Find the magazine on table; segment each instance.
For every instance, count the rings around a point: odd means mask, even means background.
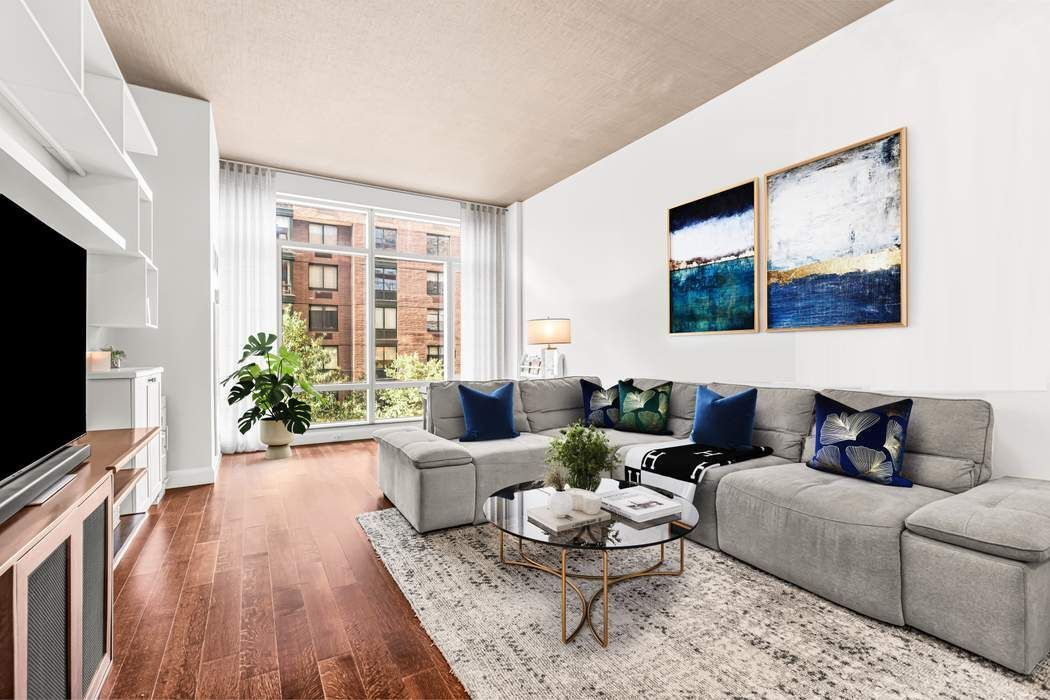
[[[636,522],[647,522],[673,516],[680,516],[682,512],[682,506],[680,502],[656,492],[643,486],[635,486],[604,495],[602,499],[603,508],[615,514]]]

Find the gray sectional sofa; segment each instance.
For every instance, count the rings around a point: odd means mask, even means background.
[[[707,470],[694,498],[702,519],[691,538],[856,611],[892,624],[913,626],[1026,674],[1050,651],[1050,481],[1007,478],[990,481],[993,411],[987,401],[914,398],[903,473],[916,484],[910,488],[890,487],[809,469],[803,462],[813,454],[814,389],[759,387],[753,442],[773,449],[770,456]],[[481,508],[485,498],[501,488],[543,476],[545,449],[560,430],[583,416],[581,378],[600,384],[595,376],[516,382],[515,420],[519,438],[460,444],[464,426],[456,381],[429,385],[424,428],[393,426],[375,431],[379,447],[379,486],[419,532],[485,521]],[[668,429],[683,439],[691,432],[696,383],[674,382]],[[641,443],[667,441],[667,437],[603,429],[621,462],[613,476],[621,479],[626,449]],[[899,398],[866,392],[824,390],[825,395],[861,410]],[[724,396],[749,387],[713,382],[706,385]],[[473,387],[490,392],[506,381],[468,382]],[[645,389],[667,380],[635,379],[635,384]]]

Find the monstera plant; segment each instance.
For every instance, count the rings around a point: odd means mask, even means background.
[[[298,354],[283,346],[274,349],[277,339],[275,334],[258,333],[248,337],[236,370],[220,382],[224,386],[232,382],[227,399],[231,406],[247,398],[251,398],[252,406],[241,415],[238,421],[240,433],[247,433],[258,421],[262,441],[268,445],[267,458],[278,458],[290,456],[290,444],[293,434],[304,434],[312,422],[311,406],[296,396],[296,387],[306,393],[316,395],[316,391],[300,374],[301,363]]]

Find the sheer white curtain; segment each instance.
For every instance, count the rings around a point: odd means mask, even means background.
[[[494,379],[507,377],[509,363],[506,339],[506,293],[508,261],[507,216],[504,208],[463,202],[461,206],[462,274],[462,300],[461,304],[462,326],[462,360],[461,373],[464,379]]]
[[[268,169],[229,161],[221,161],[219,187],[218,277],[219,301],[217,337],[220,379],[232,371],[249,334],[277,331],[277,250],[275,240],[275,215],[274,172]],[[232,407],[227,404],[225,389],[221,387],[218,401],[220,446],[223,453],[261,450],[264,446],[259,439],[257,426],[244,436],[238,431],[237,418],[248,406],[246,400]]]

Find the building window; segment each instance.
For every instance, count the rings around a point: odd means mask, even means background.
[[[443,315],[444,317],[443,310],[439,309],[429,309],[427,312],[427,318],[426,327],[428,332],[435,333],[439,333],[443,332]]]
[[[396,249],[397,243],[397,230],[390,228],[384,228],[376,227],[374,236],[375,249]]]
[[[416,419],[423,415],[423,397],[416,389],[437,377],[452,379],[460,373],[460,316],[459,228],[454,218],[395,211],[343,202],[329,207],[318,198],[322,191],[309,191],[280,198],[275,207],[275,233],[280,261],[279,305],[282,310],[281,341],[306,359],[303,371],[321,396],[297,394],[312,407],[314,426],[377,420]]]
[[[444,273],[439,272],[427,271],[427,294],[431,296],[442,296],[444,293]]]
[[[376,346],[375,351],[376,379],[384,379],[388,378],[388,371],[392,364],[397,354],[397,350],[396,346]]]
[[[285,258],[281,259],[281,287],[282,295],[286,296],[290,296],[294,294],[293,285],[293,266],[294,260]]]
[[[377,300],[397,300],[397,268],[396,263],[390,262],[379,262],[378,260],[375,264],[375,296]]]
[[[383,339],[384,340],[396,339],[397,335],[397,311],[396,307],[384,307],[376,306],[374,321],[377,340]]]
[[[451,250],[450,237],[446,235],[434,234],[428,233],[426,237],[427,253],[429,255],[447,257],[451,255]]]
[[[276,215],[276,235],[279,240],[287,240],[291,238],[292,216],[292,210],[278,207]]]
[[[309,223],[309,242],[313,244],[332,245],[337,245],[338,231],[337,226],[325,224]]]
[[[329,306],[311,305],[309,308],[309,330],[319,332],[329,332],[338,330],[338,307],[334,306]]]
[[[309,285],[311,289],[338,290],[338,267],[335,265],[309,264]]]

